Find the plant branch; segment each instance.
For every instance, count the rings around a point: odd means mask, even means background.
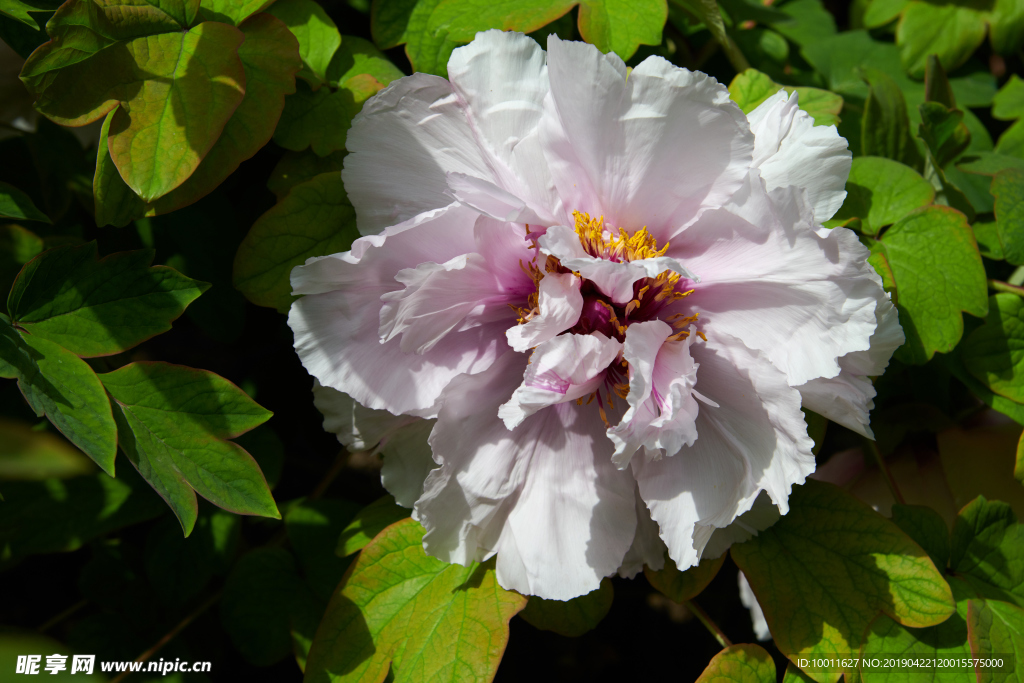
[[[61,622],[89,604],[88,601],[83,599],[55,616],[40,626],[37,630],[40,633],[44,633],[57,624]]]
[[[1024,287],[1017,286],[1009,283],[993,279],[989,279],[988,284],[991,289],[995,291],[1000,292],[1015,294],[1024,298]]]
[[[868,449],[872,454],[886,482],[891,493],[896,501],[904,506],[906,502],[896,483],[888,466],[875,441],[870,439],[865,438],[864,440]]]
[[[703,609],[692,600],[687,600],[685,605],[701,622],[713,636],[720,645],[724,648],[730,647],[733,643]]]

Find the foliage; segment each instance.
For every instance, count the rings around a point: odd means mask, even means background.
[[[212,660],[211,674],[173,673],[179,683],[244,678],[295,681],[523,680],[542,672],[567,680],[665,678],[705,681],[955,680],[939,668],[873,670],[856,663],[814,668],[806,661],[837,656],[1014,657],[1003,669],[960,671],[972,680],[1019,680],[1024,670],[1024,374],[1024,5],[1021,1],[863,0],[845,7],[805,0],[0,0],[0,290],[8,293],[0,319],[0,569],[7,586],[0,635],[0,669],[24,654],[95,653],[98,660]],[[499,587],[491,560],[451,566],[425,554],[417,516],[382,491],[375,451],[346,453],[323,428],[283,319],[293,300],[290,271],[308,259],[348,250],[360,235],[342,177],[349,126],[370,98],[413,70],[445,77],[451,51],[494,28],[590,42],[634,65],[651,55],[714,76],[746,114],[783,88],[819,126],[836,126],[853,155],[845,203],[824,227],[854,230],[897,308],[906,339],[883,376],[873,379],[876,445],[811,413],[820,478],[793,489],[789,514],[728,552],[681,572],[671,560],[632,579],[609,577],[595,592],[564,603],[525,597]],[[758,646],[736,591],[737,567],[748,580],[772,635]]]

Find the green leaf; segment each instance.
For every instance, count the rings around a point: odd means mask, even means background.
[[[451,565],[426,555],[422,546],[423,528],[412,519],[394,523],[364,548],[332,598],[310,650],[305,679],[311,683],[326,681],[358,681],[383,680],[390,668],[397,683],[440,679],[455,680],[490,680],[494,675],[508,639],[508,619],[525,607],[527,598],[500,588],[491,567],[474,563],[467,567]]]
[[[832,15],[820,0],[789,0],[778,7],[782,13],[788,16],[788,20],[772,22],[772,27],[777,31],[798,45],[803,45],[828,38],[836,34],[836,22]]]
[[[1002,120],[1014,120],[1024,117],[1024,81],[1016,74],[1012,74],[1006,83],[993,98],[992,117]]]
[[[984,14],[970,5],[962,6],[955,4],[939,5],[916,0],[909,3],[897,27],[896,38],[902,62],[908,74],[919,79],[925,75],[928,55],[937,54],[943,67],[949,71],[964,63],[984,39],[986,28]]]
[[[179,187],[154,201],[146,215],[152,215],[168,213],[193,203],[215,189],[245,161],[250,158],[270,141],[285,106],[286,96],[295,92],[295,75],[302,66],[298,52],[298,43],[282,22],[265,12],[247,19],[239,28],[246,38],[238,50],[245,76],[245,96],[225,125],[221,134],[191,175]]]
[[[11,218],[22,220],[38,221],[52,224],[51,220],[35,206],[30,198],[22,191],[6,183],[0,182],[0,217]]]
[[[109,127],[108,144],[111,157],[128,186],[145,201],[151,201],[168,193],[189,178],[220,136],[228,120],[239,106],[245,94],[245,73],[237,51],[245,37],[241,31],[227,24],[205,22],[188,31],[134,39],[124,45],[139,75],[123,105],[116,110]]]
[[[211,20],[240,26],[244,21],[253,15],[264,10],[272,4],[275,0],[204,0],[200,11]]]
[[[277,0],[266,11],[281,20],[298,40],[300,54],[303,66],[297,76],[307,82],[315,89],[327,82],[327,71],[335,52],[342,43],[342,38],[335,23],[315,0]]]
[[[897,526],[845,492],[829,484],[809,480],[804,486],[795,487],[790,498],[791,509],[781,520],[746,543],[732,546],[731,554],[753,588],[778,648],[790,659],[858,652],[869,625],[881,611],[906,626],[921,627],[942,623],[955,609],[949,587],[924,551],[905,534]],[[840,671],[815,676],[818,681],[838,681]]]
[[[512,30],[527,33],[545,26],[568,12],[579,0],[498,0],[489,2],[478,0],[442,0],[431,13],[426,28],[428,34],[446,33],[450,40],[460,43],[470,42],[480,30],[495,28],[507,31]]]
[[[854,158],[846,185],[847,199],[828,225],[843,225],[855,217],[861,220],[861,232],[868,235],[875,235],[885,227],[898,221],[917,209],[927,206],[934,201],[935,193],[931,184],[910,167],[895,161],[879,157],[864,156]]]
[[[961,160],[956,166],[967,173],[993,177],[1000,172],[1009,169],[1024,169],[1024,159],[1002,154],[984,153],[974,154]]]
[[[271,415],[228,381],[210,372],[165,363],[142,362],[130,364],[100,376],[104,386],[114,401],[120,446],[136,468],[168,503],[180,521],[186,536],[191,533],[197,514],[196,492],[218,506],[231,512],[281,518],[259,467],[247,452],[235,443],[225,440],[239,435],[265,422]]]
[[[194,531],[188,538],[184,538],[177,523],[171,517],[164,517],[147,535],[145,549],[145,566],[146,574],[158,597],[169,607],[185,603],[200,594],[214,576],[226,573],[239,545],[241,526],[241,519],[236,515],[219,510],[207,508],[200,513]]]
[[[910,0],[871,0],[866,9],[863,18],[863,25],[869,28],[877,28],[885,25],[895,20],[904,11]]]
[[[26,2],[25,0],[3,0],[0,3],[0,14],[4,15],[18,21],[33,30],[37,30],[37,24],[34,18],[31,17],[30,13],[37,12],[44,12],[56,10],[61,3],[57,0],[30,0]]]
[[[1024,6],[1017,0],[995,0],[993,9],[987,18],[990,30],[990,41],[994,51],[1002,55],[1011,55],[1024,44]]]
[[[942,105],[951,110],[957,108],[955,96],[944,69],[936,55],[930,54],[927,59],[925,75],[925,102],[934,102]]]
[[[892,509],[892,521],[925,550],[937,568],[941,570],[947,568],[950,552],[949,531],[944,520],[936,511],[931,508],[919,505],[895,504]]]
[[[662,31],[667,19],[667,0],[581,0],[578,21],[581,36],[604,52],[614,52],[625,60],[633,56],[640,44],[659,45],[662,41]]]
[[[593,630],[603,619],[611,608],[614,597],[614,592],[611,581],[606,578],[601,581],[599,588],[589,593],[567,601],[548,600],[533,596],[529,597],[526,607],[520,614],[521,618],[540,630],[551,631],[563,636],[576,637]]]
[[[301,501],[289,508],[284,518],[289,539],[304,571],[308,583],[316,595],[326,600],[330,597],[351,562],[335,555],[335,545],[339,536],[359,510],[359,506],[348,501],[321,499],[322,500]]]
[[[684,571],[679,571],[674,561],[666,556],[664,569],[660,570],[653,570],[645,565],[644,571],[646,578],[652,586],[671,600],[680,604],[692,599],[701,593],[710,583],[718,573],[725,561],[725,553],[717,558],[703,558],[699,564]]]
[[[991,193],[994,197],[995,228],[1005,259],[1015,265],[1024,265],[1024,169],[1013,169],[1002,170],[994,176],[991,185]]]
[[[1009,504],[997,501],[988,502],[984,496],[979,496],[961,511],[954,524],[951,543],[950,569],[963,576],[976,591],[981,591],[985,596],[1024,605],[1024,525],[1019,523]]]
[[[1024,426],[1024,405],[1003,397],[993,392],[976,378],[966,369],[960,356],[960,350],[958,346],[944,359],[951,374],[962,383],[977,397],[994,409],[1006,415],[1018,423]]]
[[[95,471],[94,463],[64,440],[48,432],[35,429],[27,423],[0,418],[0,481],[63,479],[90,474]]]
[[[714,656],[699,678],[696,683],[776,683],[776,667],[771,655],[760,646],[753,644],[740,644],[727,647]]]
[[[1000,154],[1018,157],[1024,160],[1024,121],[1018,121],[1008,129],[999,137],[998,142],[995,147],[995,151]]]
[[[1014,471],[1014,477],[1019,483],[1024,484],[1024,432],[1018,443],[1015,460]]]
[[[1007,475],[1014,468],[1014,456],[1021,432],[1020,426],[1004,420],[1001,424],[981,425],[966,429],[951,425],[936,435],[938,450],[951,501],[956,508],[965,506],[980,495],[1008,503],[1017,512],[1024,514],[1024,490]]]
[[[322,605],[318,604],[299,576],[295,560],[291,554],[282,548],[257,548],[239,559],[226,581],[220,607],[221,622],[235,646],[247,661],[257,666],[268,666],[281,660],[297,647],[293,634],[297,627],[309,628],[309,621],[314,627],[322,612]]]
[[[108,144],[109,128],[116,111],[112,110],[103,121],[98,142],[96,166],[93,181],[94,215],[97,226],[113,225],[117,227],[122,227],[143,216],[147,207],[146,203],[128,187],[111,159]]]
[[[983,324],[968,335],[962,344],[961,357],[966,368],[974,377],[992,391],[1015,402],[1024,403],[1024,299],[1013,294],[1000,293],[990,297],[988,314]]]
[[[109,355],[124,351],[171,328],[171,324],[209,285],[193,280],[166,266],[150,266],[154,252],[147,250],[114,253],[98,261],[96,242],[83,245],[58,247],[44,252],[25,265],[8,296],[8,308],[14,323],[34,336],[49,340],[82,357]]]
[[[922,122],[919,127],[919,135],[925,142],[936,165],[941,168],[960,156],[969,147],[971,135],[963,121],[963,112],[936,102],[925,102],[920,107]]]
[[[298,152],[289,151],[284,154],[272,172],[267,182],[267,188],[274,193],[278,201],[282,200],[290,191],[294,187],[307,181],[318,175],[331,172],[340,174],[346,153],[342,151],[332,153],[328,156],[322,157],[309,150]]]
[[[4,482],[0,487],[4,500],[0,508],[0,567],[4,567],[24,557],[35,554],[73,551],[95,538],[120,528],[156,517],[164,509],[160,501],[131,468],[126,468],[114,479],[102,473],[62,480],[50,479],[38,482]]]
[[[17,375],[19,388],[31,408],[40,416],[45,415],[64,436],[88,455],[108,474],[113,474],[117,442],[116,429],[108,400],[96,375],[84,361],[55,343],[23,332],[12,327],[5,317],[0,317],[0,357]]]
[[[862,120],[862,155],[867,156],[878,156],[892,159],[916,169],[922,168],[922,160],[912,134],[904,96],[896,82],[886,74],[878,69],[868,68],[863,71],[865,81],[869,83],[869,91]]]
[[[894,355],[903,362],[922,365],[936,352],[947,353],[958,343],[963,332],[962,311],[981,317],[988,311],[987,286],[984,269],[973,235],[963,215],[949,207],[931,206],[912,213],[888,229],[877,246],[877,250],[883,255],[893,277],[900,322],[908,341]]]
[[[967,619],[971,651],[974,656],[982,658],[996,656],[1007,660],[999,672],[979,670],[978,681],[1011,680],[1019,680],[1024,670],[1024,611],[1021,607],[993,600],[970,600],[968,604],[968,614]]]
[[[392,62],[369,41],[356,36],[344,35],[342,39],[341,47],[336,51],[327,71],[327,78],[332,86],[339,87],[357,75],[368,74],[385,86],[405,75]]]
[[[12,224],[0,225],[0,291],[9,291],[22,266],[44,250],[44,240],[34,233],[18,225]]]
[[[358,512],[351,521],[343,530],[338,539],[336,554],[340,557],[346,557],[359,551],[364,547],[386,528],[392,524],[408,517],[410,513],[408,509],[398,506],[392,496],[385,495]]]
[[[346,81],[342,87],[335,91],[325,88],[314,91],[300,84],[295,94],[287,98],[274,137],[275,142],[286,149],[300,151],[310,147],[317,155],[324,156],[345,148],[346,137],[353,118],[361,109],[364,102],[385,86],[369,74],[360,74]]]
[[[782,86],[773,82],[769,76],[754,69],[747,69],[736,76],[729,86],[730,97],[747,114],[781,89],[785,89],[788,93],[797,92],[799,96],[799,106],[814,119],[814,125],[833,125],[839,122],[839,114],[843,105],[842,97],[831,92],[814,88]]]
[[[294,187],[282,201],[258,219],[240,246],[234,264],[234,285],[254,304],[285,310],[292,304],[290,278],[291,269],[312,257],[345,251],[358,236],[355,226],[355,213],[345,194],[339,173],[325,173]]]

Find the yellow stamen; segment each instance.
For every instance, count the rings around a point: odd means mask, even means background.
[[[575,229],[585,250],[593,256],[620,261],[632,261],[663,256],[669,248],[668,242],[659,250],[656,240],[645,226],[631,235],[620,227],[617,235],[604,226],[604,216],[594,219],[587,212],[574,211]]]

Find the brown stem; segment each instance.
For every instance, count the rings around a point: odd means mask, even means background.
[[[324,495],[329,487],[341,472],[344,468],[348,460],[348,451],[342,450],[336,457],[334,462],[331,467],[307,498],[310,500],[314,500],[318,499]]]
[[[88,605],[88,601],[83,599],[55,616],[40,626],[37,630],[40,633],[44,633],[54,626],[72,615],[81,609]]]
[[[896,483],[888,466],[875,441],[865,438],[864,440],[869,450],[877,463],[890,491],[894,498],[899,504],[906,505],[906,502]]]
[[[730,647],[733,643],[703,609],[692,600],[688,600],[684,604],[702,623],[714,637],[719,644],[724,648]]]

